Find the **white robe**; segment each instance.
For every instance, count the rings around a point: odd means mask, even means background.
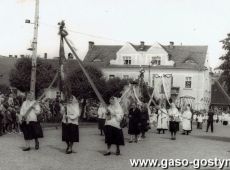
[[[78,119],[80,115],[80,110],[79,103],[77,102],[71,102],[73,103],[68,103],[66,107],[67,107],[67,112],[66,114],[65,106],[62,105],[61,108],[61,112],[63,115],[63,117],[62,122],[65,123],[69,123],[73,124],[78,125]],[[67,115],[67,117],[64,116]]]
[[[158,116],[157,125],[157,129],[168,129],[168,115],[165,113],[167,113],[166,109],[163,108],[163,109],[158,110]]]
[[[124,118],[124,113],[122,108],[118,102],[115,102],[117,103],[113,105],[109,105],[108,108],[108,109],[110,113],[111,114],[106,116],[106,120],[105,125],[109,125],[119,129],[121,129],[120,125],[120,121],[121,123],[123,116]]]
[[[183,113],[182,118],[183,116],[182,125],[182,129],[188,131],[192,130],[191,129],[191,122],[192,114],[190,110],[187,110]]]
[[[26,122],[28,122],[32,121],[37,122],[37,115],[39,115],[41,111],[40,105],[38,103],[34,104],[36,101],[32,100],[34,101],[25,100],[27,101],[24,101],[20,110],[20,120],[21,118],[21,117],[26,116]],[[33,107],[27,115],[27,113],[28,109],[32,108],[30,107],[33,106]]]
[[[199,123],[202,123],[203,121],[203,116],[199,115],[197,118]]]
[[[106,119],[106,115],[107,111],[103,106],[100,106],[98,109],[98,118],[101,119]]]

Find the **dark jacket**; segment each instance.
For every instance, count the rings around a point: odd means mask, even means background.
[[[208,114],[208,120],[206,121],[213,121],[214,112],[213,111],[209,111]]]

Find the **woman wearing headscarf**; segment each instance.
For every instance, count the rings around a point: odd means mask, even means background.
[[[140,112],[139,108],[138,108],[136,103],[134,103],[136,102],[132,103],[131,108],[130,108],[128,116],[129,118],[128,134],[130,135],[130,139],[129,143],[132,143],[133,141],[137,143],[138,137],[138,136],[140,133]],[[132,138],[134,137],[135,139]]]
[[[79,131],[78,122],[80,114],[80,110],[79,103],[76,99],[76,98],[71,95],[71,96],[67,98],[67,102],[63,105],[61,107],[61,112],[63,116],[62,123],[62,141],[66,142],[67,146],[66,150],[66,154],[70,154],[72,153],[72,149],[74,142],[79,142]]]
[[[171,133],[171,138],[172,140],[176,140],[176,134],[178,130],[179,132],[179,124],[180,118],[180,114],[174,103],[172,103],[170,109],[168,110],[169,116],[169,129]]]
[[[191,131],[192,130],[191,127],[192,111],[191,113],[190,106],[188,105],[187,104],[186,109],[183,113],[182,118],[182,128],[184,132],[183,134],[187,134],[188,135]]]
[[[107,145],[107,152],[103,155],[106,156],[111,155],[111,153],[110,149],[112,144],[116,145],[116,155],[120,155],[120,150],[119,146],[122,145],[124,145],[124,138],[122,129],[120,125],[121,122],[124,116],[123,110],[122,109],[118,101],[115,97],[111,97],[109,101],[110,103],[110,104],[107,109],[108,111],[106,115],[106,120],[104,129],[105,137],[105,142]]]
[[[145,134],[149,129],[149,123],[148,125],[149,121],[149,118],[148,107],[146,103],[140,103],[140,122],[141,120],[140,124],[141,138],[144,139],[146,137]]]
[[[30,149],[30,140],[35,140],[35,149],[38,150],[39,148],[39,143],[38,138],[42,138],[43,136],[43,132],[40,124],[37,119],[37,117],[40,113],[41,112],[41,108],[39,104],[35,101],[30,93],[27,95],[27,99],[23,102],[20,112],[20,123],[21,129],[23,133],[26,146],[23,150],[24,151],[29,151]]]
[[[168,128],[168,115],[167,111],[165,107],[165,105],[166,104],[162,103],[161,102],[160,107],[158,110],[158,114],[157,127],[157,128],[159,135],[162,130],[164,135],[165,131],[165,130],[169,129]]]
[[[101,135],[100,133],[101,137],[103,134],[104,124],[105,126],[106,114],[107,110],[106,109],[101,103],[98,109],[98,130],[99,128]]]

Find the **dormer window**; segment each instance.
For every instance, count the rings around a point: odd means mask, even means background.
[[[161,65],[161,57],[157,56],[158,57],[152,57],[152,59],[151,64],[155,66],[160,65]]]
[[[185,61],[185,63],[194,64],[198,64],[194,61],[195,60],[189,59]]]
[[[92,60],[95,62],[102,62],[101,59],[95,58],[97,59]]]
[[[125,56],[123,57],[124,65],[131,65],[131,57],[129,56]]]

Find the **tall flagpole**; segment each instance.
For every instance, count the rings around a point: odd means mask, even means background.
[[[36,1],[35,4],[35,11],[34,26],[34,30],[32,46],[32,51],[33,49],[32,56],[32,64],[31,77],[30,88],[30,92],[33,98],[35,99],[35,92],[36,78],[36,74],[37,58],[37,43],[38,31],[39,9],[39,0],[34,0]]]
[[[59,23],[60,27],[60,31],[59,33],[63,38],[66,43],[75,57],[79,65],[83,72],[90,84],[99,100],[105,107],[106,105],[106,104],[103,98],[102,97],[102,96],[96,87],[93,81],[92,80],[84,67],[82,62],[78,57],[74,49],[71,45],[66,37],[68,34],[66,30],[64,29],[65,25],[64,21],[63,21]]]

